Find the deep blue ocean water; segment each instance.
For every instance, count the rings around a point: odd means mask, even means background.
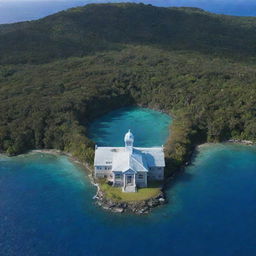
[[[143,216],[119,215],[106,212],[94,205],[93,196],[96,190],[90,183],[84,170],[70,161],[64,156],[56,156],[38,153],[9,158],[0,156],[0,255],[9,256],[16,256],[59,255],[63,256],[98,255],[131,255],[214,256],[256,256],[256,147],[243,146],[228,144],[217,144],[201,147],[191,166],[171,184],[167,193],[171,203],[153,211],[151,215]],[[141,129],[151,129],[144,125]],[[127,114],[128,120],[131,115]]]
[[[173,6],[178,6],[197,7],[202,8],[208,11],[220,14],[224,14],[242,16],[256,16],[256,4],[255,0],[51,0],[0,0],[0,24],[17,22],[21,21],[38,19],[57,12],[63,10],[73,7],[82,6],[89,3],[124,2],[135,2],[139,3],[142,2],[146,4],[151,4],[157,6],[162,6],[166,7]]]

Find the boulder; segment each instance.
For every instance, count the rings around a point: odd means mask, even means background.
[[[113,211],[111,212],[119,213],[123,213],[124,211],[124,209],[122,208],[117,207],[110,209]]]
[[[150,199],[147,204],[149,204],[147,205],[151,207],[155,207],[160,204],[159,203],[158,199]]]
[[[159,198],[158,201],[159,199],[160,204],[163,204],[167,201],[163,198]]]
[[[128,205],[126,204],[128,203],[122,203],[121,206],[123,209],[126,209]]]

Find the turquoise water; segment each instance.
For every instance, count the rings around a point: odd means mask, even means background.
[[[142,146],[147,147],[160,146],[166,143],[169,133],[169,127],[172,121],[169,115],[152,110],[144,108],[131,107],[133,108],[125,108],[114,111],[109,113],[98,119],[94,121],[90,127],[89,132],[91,139],[96,142],[100,146],[124,146],[124,135],[130,128],[135,137],[134,146]]]
[[[168,192],[169,204],[155,210],[148,216],[136,216],[112,214],[104,211],[96,206],[92,198],[96,190],[89,182],[84,171],[78,166],[72,163],[65,156],[54,156],[40,153],[10,158],[0,156],[0,255],[9,256],[17,256],[58,255],[67,256],[74,255],[78,256],[87,255],[129,255],[218,256],[252,256],[256,254],[256,147],[240,146],[228,144],[220,144],[202,147],[191,166],[171,184]]]

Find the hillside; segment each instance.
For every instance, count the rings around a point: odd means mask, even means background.
[[[254,43],[256,39],[255,28],[256,30],[256,20],[253,18],[238,18],[216,15],[192,8],[159,8],[148,5],[138,4],[94,4],[83,7],[70,9],[36,21],[19,23],[6,26],[2,25],[2,33],[0,39],[0,63],[39,63],[48,62],[55,59],[92,54],[97,51],[104,50],[114,50],[123,49],[128,44],[150,46],[168,50],[189,50],[218,55],[224,55],[236,57],[255,55],[256,49]]]
[[[194,145],[207,141],[220,141],[231,138],[256,140],[256,77],[255,66],[256,18],[245,18],[211,14],[202,10],[193,8],[162,8],[139,4],[100,4],[75,8],[52,15],[40,20],[0,26],[0,151],[16,154],[34,148],[56,148],[68,151],[81,159],[92,161],[93,151],[93,144],[86,136],[86,130],[91,120],[107,111],[123,106],[135,104],[161,109],[173,115],[175,119],[172,129],[172,137],[166,146],[166,152],[172,166],[178,166],[185,161]]]

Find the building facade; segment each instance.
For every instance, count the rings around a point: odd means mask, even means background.
[[[164,180],[164,170],[165,164],[163,147],[142,148],[138,147],[133,147],[134,141],[134,137],[130,130],[125,134],[124,140],[125,146],[123,147],[97,147],[97,145],[95,149],[94,168],[94,172],[95,178],[105,178],[113,183],[113,187],[114,186],[122,187],[123,192],[136,192],[138,187],[147,187],[148,181],[153,180]]]

